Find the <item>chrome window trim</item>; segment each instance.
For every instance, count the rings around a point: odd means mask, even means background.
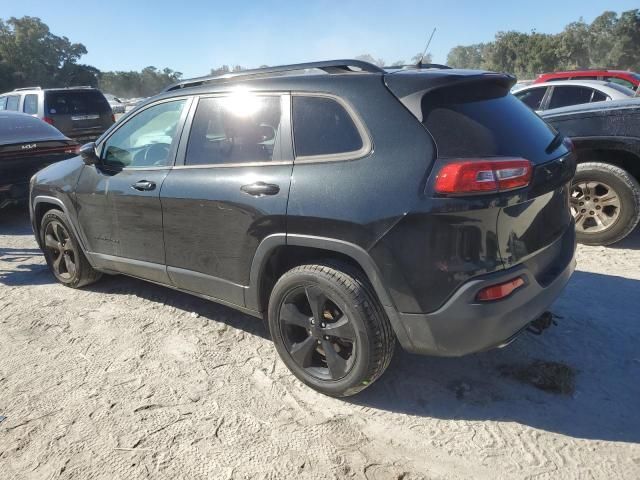
[[[292,138],[293,139],[295,163],[318,163],[354,160],[360,159],[369,155],[373,150],[373,144],[371,137],[367,128],[354,108],[344,99],[336,95],[322,92],[292,92],[292,97],[312,97],[328,98],[333,100],[343,107],[353,122],[361,138],[362,146],[359,150],[329,154],[299,156],[295,155],[295,126],[293,118],[293,98],[292,99],[292,113],[291,113],[293,133]]]

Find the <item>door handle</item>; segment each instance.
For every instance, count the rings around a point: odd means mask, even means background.
[[[268,184],[264,182],[259,181],[252,184],[244,185],[241,187],[241,191],[250,195],[256,196],[275,195],[279,193],[280,189],[279,185],[272,184]]]
[[[131,185],[132,188],[141,191],[149,191],[154,190],[156,186],[155,182],[143,180],[141,180]]]

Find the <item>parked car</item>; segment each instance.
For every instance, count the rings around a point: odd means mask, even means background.
[[[514,95],[532,109],[538,112],[574,105],[633,98],[636,94],[633,90],[611,82],[584,80],[572,80],[543,83],[538,83],[515,90]]]
[[[574,156],[562,137],[508,92],[516,79],[506,74],[447,69],[408,69],[390,73],[365,61],[343,60],[266,68],[180,82],[147,101],[113,127],[95,144],[84,145],[79,157],[51,167],[35,176],[31,190],[32,222],[37,239],[57,280],[73,288],[87,285],[106,273],[124,273],[213,300],[266,320],[282,362],[303,382],[327,395],[353,395],[375,381],[390,363],[396,339],[410,352],[453,357],[505,345],[542,315],[563,289],[574,268],[575,230],[569,206],[569,183],[575,171]]]
[[[640,74],[634,72],[619,70],[596,69],[579,70],[544,73],[538,76],[534,83],[542,83],[565,80],[598,80],[616,83],[634,90],[638,90],[638,85],[640,85]]]
[[[37,117],[54,126],[65,135],[81,143],[95,140],[115,122],[112,110],[104,96],[99,90],[91,87],[76,87],[43,89],[39,87],[32,88],[20,88],[0,95],[0,110],[19,111]]]
[[[114,115],[121,114],[125,113],[125,103],[123,103],[121,99],[111,94],[104,94],[106,99],[109,104]]]
[[[578,161],[577,172],[572,184],[571,207],[576,223],[578,241],[591,245],[609,245],[626,237],[636,226],[640,220],[640,99],[581,105],[545,112],[541,115],[548,123],[572,139],[576,149]]]
[[[519,80],[511,87],[511,92],[515,92],[519,90],[532,84],[534,80]]]
[[[21,113],[6,111],[0,111],[0,209],[12,204],[28,199],[29,179],[39,170],[55,162],[77,156],[78,144],[61,134],[57,129],[34,117]]]

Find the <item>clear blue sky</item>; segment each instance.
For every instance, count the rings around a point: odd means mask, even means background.
[[[105,70],[137,70],[146,66],[167,67],[183,72],[186,77],[208,74],[210,68],[225,64],[251,67],[356,56],[365,52],[389,62],[409,59],[422,49],[433,26],[438,28],[430,49],[434,62],[445,62],[448,51],[456,45],[490,41],[499,30],[538,31],[548,33],[557,33],[568,23],[582,17],[589,22],[606,9],[619,12],[640,7],[638,0],[608,0],[604,2],[585,0],[484,1],[480,0],[442,1],[395,0],[277,1],[228,0],[224,2],[201,0],[111,0],[65,0],[0,0],[0,18],[28,15],[39,17],[50,26],[53,33],[85,44],[89,52],[81,61]]]

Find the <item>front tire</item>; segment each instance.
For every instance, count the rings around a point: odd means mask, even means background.
[[[58,210],[48,210],[42,219],[39,233],[42,247],[47,264],[57,280],[66,286],[73,288],[80,288],[96,281],[103,275],[91,267],[82,250],[78,241],[70,227],[70,223],[66,215]]]
[[[637,180],[622,168],[609,164],[597,162],[580,163],[571,185],[571,209],[576,222],[576,234],[578,242],[588,245],[610,245],[623,239],[635,228],[640,220],[640,186]]]
[[[271,293],[268,311],[268,320],[270,332],[279,355],[292,373],[305,384],[322,393],[337,397],[344,397],[356,394],[378,379],[390,363],[395,345],[395,338],[388,319],[366,278],[357,270],[343,264],[329,262],[321,264],[305,265],[294,268],[286,273],[278,280]]]

